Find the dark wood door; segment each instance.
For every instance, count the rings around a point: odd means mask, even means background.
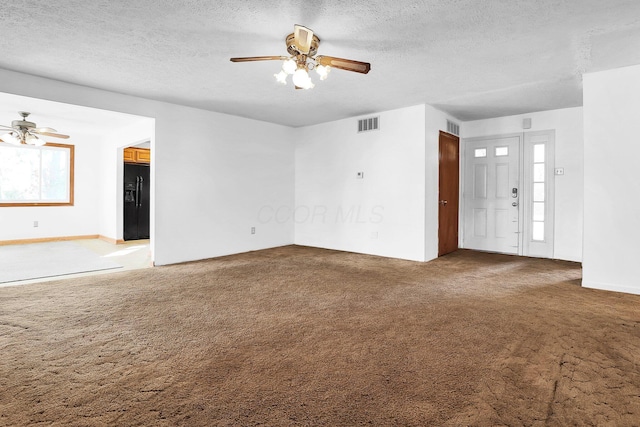
[[[458,223],[459,201],[459,138],[454,135],[446,133],[441,131],[439,138],[439,227],[438,231],[439,241],[438,255],[441,256],[454,251],[458,249]]]

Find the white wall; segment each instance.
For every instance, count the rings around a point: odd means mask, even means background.
[[[295,237],[296,244],[423,261],[425,257],[424,241],[425,231],[424,207],[425,203],[425,106],[421,105],[374,114],[380,116],[380,130],[357,133],[357,117],[296,129],[295,164]],[[364,179],[357,179],[357,172],[364,172]]]
[[[151,137],[155,209],[152,216],[152,252],[157,265],[212,257],[294,243],[423,261],[437,257],[438,131],[445,128],[447,116],[431,106],[421,105],[381,113],[381,130],[357,135],[355,118],[297,129],[84,87],[8,71],[0,69],[0,91],[155,118],[155,131]],[[556,179],[555,257],[580,261],[582,200],[581,160],[582,156],[581,112],[579,108],[524,115],[533,119],[533,130],[556,129],[556,167],[565,167],[565,176]],[[90,203],[93,207],[102,206],[107,213],[94,214],[88,233],[119,237],[118,206],[113,207],[111,196],[102,196]],[[463,138],[520,131],[522,115],[462,124]],[[118,194],[118,182],[114,189],[106,177],[114,174],[114,160],[111,152],[100,170],[101,184]],[[32,224],[32,220],[16,214],[2,223]],[[364,172],[364,180],[356,179],[356,172]],[[251,227],[256,227],[256,234],[250,234]],[[22,233],[18,238],[30,238]]]
[[[294,154],[291,129],[282,126],[104,91],[4,70],[0,70],[0,91],[10,93],[155,118],[156,127],[152,147],[152,161],[155,174],[152,178],[155,203],[151,232],[153,257],[157,265],[212,257],[293,243],[293,220],[256,225],[261,207],[265,205],[293,205],[294,189]],[[250,235],[250,226],[257,226],[257,234]]]
[[[70,140],[61,142],[74,145],[75,165],[74,206],[30,207],[4,207],[0,209],[0,240],[14,240],[46,238],[64,236],[81,236],[98,234],[99,212],[99,201],[95,189],[99,184],[99,177],[96,171],[96,159],[99,155],[99,144],[94,135],[75,132]],[[34,227],[34,221],[38,221],[38,228]]]
[[[163,254],[158,251],[159,259],[169,258],[170,262],[212,257],[289,244],[294,242],[293,220],[258,224],[258,216],[263,205],[293,205],[294,189],[294,152],[290,128],[247,119],[176,106],[167,106],[167,110],[156,115],[156,140],[152,150],[152,161],[155,165],[156,207],[156,239],[163,244]],[[252,227],[256,227],[256,235],[250,234]],[[176,128],[175,122],[188,125]]]
[[[583,204],[583,111],[582,107],[577,107],[490,119],[464,122],[461,127],[462,138],[466,138],[545,130],[555,130],[555,168],[564,168],[565,176],[555,176],[554,252],[554,258],[582,262]],[[523,118],[532,118],[532,129],[522,130]]]
[[[584,75],[584,129],[585,141],[584,164],[585,171],[584,204],[585,209],[584,224],[583,286],[631,293],[640,294],[640,280],[638,272],[639,251],[637,246],[640,241],[640,180],[638,176],[640,152],[640,65]]]

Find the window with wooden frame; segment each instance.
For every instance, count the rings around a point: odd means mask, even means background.
[[[21,145],[13,145],[5,143],[0,143],[0,207],[23,206],[72,206],[74,202],[74,146],[65,144],[49,143],[43,146]]]

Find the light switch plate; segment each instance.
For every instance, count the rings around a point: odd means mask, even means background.
[[[357,179],[363,179],[364,175],[364,173],[362,172],[357,172]]]

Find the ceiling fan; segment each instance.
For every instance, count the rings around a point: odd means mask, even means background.
[[[26,120],[30,113],[21,111],[18,112],[22,119],[12,121],[11,126],[0,125],[0,132],[7,131],[7,133],[0,136],[0,142],[5,142],[16,145],[26,144],[41,146],[47,143],[42,137],[45,136],[64,139],[68,139],[69,135],[59,134],[54,128],[45,127],[37,128],[35,123]]]
[[[309,75],[309,70],[315,69],[321,80],[325,80],[332,67],[338,69],[366,74],[370,71],[371,67],[370,63],[328,56],[315,56],[321,40],[310,29],[300,25],[294,25],[294,31],[285,38],[287,49],[290,56],[268,56],[231,58],[231,62],[244,62],[274,60],[284,60],[281,72],[273,75],[279,83],[286,84],[287,75],[292,75],[292,80],[296,89],[309,89],[315,87]]]

